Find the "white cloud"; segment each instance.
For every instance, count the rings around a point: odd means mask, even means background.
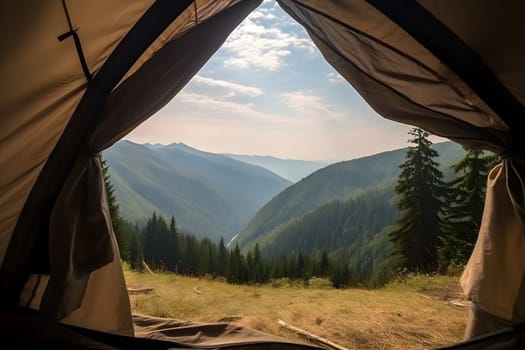
[[[344,79],[339,73],[335,72],[332,72],[327,74],[327,78],[330,83],[338,83],[346,81]]]
[[[278,115],[258,111],[253,103],[241,103],[225,100],[218,96],[211,96],[199,93],[191,93],[183,91],[177,95],[175,99],[165,108],[167,113],[174,115],[179,115],[182,111],[186,118],[211,120],[216,121],[220,120],[227,121],[241,121],[247,123],[256,123],[263,122],[268,125],[283,125],[283,123],[288,123],[288,119]]]
[[[292,31],[288,32],[284,32],[280,29],[275,27],[269,28],[262,24],[264,20],[259,23],[249,16],[231,35],[223,46],[232,56],[228,58],[224,61],[224,65],[229,67],[246,68],[257,68],[271,70],[276,70],[285,65],[285,57],[289,55],[292,49],[303,49],[314,53],[314,46],[310,39],[304,37],[300,37]],[[257,11],[255,16],[269,16]]]
[[[312,94],[313,93],[302,91],[297,91],[293,92],[282,93],[282,100],[286,105],[301,117],[306,117],[310,119],[314,119],[320,122],[337,122],[348,121],[344,114],[334,109],[329,105],[324,102],[320,96]]]
[[[259,9],[254,11],[249,15],[250,20],[255,20],[255,21],[263,19],[266,20],[273,20],[277,18],[274,14],[270,13],[270,11],[263,9]]]
[[[230,90],[229,97],[234,96],[238,93],[244,95],[248,96],[253,97],[259,96],[263,94],[262,90],[256,87],[242,85],[222,80],[215,79],[198,75],[196,75],[192,80],[193,83],[202,84],[213,87],[218,87]]]

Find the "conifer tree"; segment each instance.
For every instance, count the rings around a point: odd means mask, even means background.
[[[397,206],[401,213],[394,229],[390,233],[390,238],[394,244],[395,250],[401,257],[403,267],[410,271],[433,272],[438,269],[437,252],[442,223],[441,214],[443,204],[444,188],[443,175],[438,168],[439,164],[434,159],[438,156],[438,152],[431,148],[432,143],[428,138],[429,134],[425,130],[414,128],[408,132],[413,137],[409,142],[415,145],[410,146],[405,157],[405,161],[400,167],[401,171],[394,190],[399,196]]]
[[[169,229],[169,233],[168,244],[169,244],[168,251],[168,257],[167,255],[168,260],[167,262],[170,270],[177,272],[180,260],[180,253],[179,234],[176,225],[176,221],[173,215],[170,221]]]
[[[330,264],[326,250],[323,250],[321,256],[319,264],[319,272],[321,277],[327,277],[330,271]]]
[[[218,248],[217,267],[218,271],[218,275],[226,277],[228,261],[228,252],[225,246],[224,241],[222,236],[221,236]]]
[[[244,259],[240,251],[238,243],[230,253],[229,258],[227,275],[226,278],[229,283],[238,284],[244,283],[246,280],[246,269]]]
[[[350,279],[350,272],[347,264],[342,262],[337,262],[331,271],[330,280],[334,288],[340,289],[348,286]]]
[[[142,271],[143,269],[143,259],[142,247],[139,241],[138,234],[133,234],[130,238],[130,246],[129,251],[130,259],[129,264],[130,262],[130,268],[134,270]]]
[[[129,253],[129,234],[126,229],[124,221],[120,215],[119,208],[112,184],[110,180],[109,167],[105,159],[101,159],[104,181],[108,204],[113,228],[119,249],[121,258],[125,261],[129,261],[130,258]]]
[[[457,163],[451,167],[458,176],[448,183],[449,191],[445,213],[445,222],[439,250],[439,263],[441,272],[445,272],[450,265],[461,266],[465,264],[471,253],[477,237],[483,211],[487,177],[490,170],[496,163],[497,157],[491,154],[487,156],[482,150],[467,150],[466,155]]]

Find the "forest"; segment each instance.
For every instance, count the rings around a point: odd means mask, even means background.
[[[406,272],[445,273],[458,270],[465,264],[475,243],[482,213],[487,174],[498,161],[497,156],[477,150],[468,150],[463,158],[451,167],[455,175],[450,181],[444,181],[436,159],[439,153],[431,147],[427,132],[414,127],[409,133],[412,146],[408,148],[398,179],[392,186],[383,185],[346,200],[334,200],[298,218],[279,226],[266,235],[263,242],[258,242],[241,252],[238,244],[227,248],[222,237],[218,243],[206,238],[197,238],[178,230],[175,216],[168,220],[154,212],[143,227],[133,226],[121,217],[105,163],[104,170],[109,206],[122,259],[128,262],[132,269],[141,270],[146,266],[152,269],[171,271],[181,275],[223,278],[228,282],[238,284],[249,283],[260,284],[285,278],[307,284],[312,277],[326,278],[337,288],[360,286],[371,288],[383,286],[396,274]]]

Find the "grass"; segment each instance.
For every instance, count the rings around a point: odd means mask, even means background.
[[[303,338],[279,327],[277,323],[278,319],[351,349],[428,349],[461,341],[467,318],[467,308],[452,304],[447,301],[458,296],[458,277],[446,276],[411,276],[394,281],[383,288],[375,290],[358,289],[336,290],[319,280],[307,287],[283,282],[259,286],[231,285],[217,280],[190,278],[168,273],[145,274],[133,272],[125,268],[126,280],[129,288],[153,287],[155,292],[148,294],[130,295],[132,312],[195,322],[214,322],[233,319],[239,324],[293,340],[305,342]],[[200,294],[193,289],[197,287]]]

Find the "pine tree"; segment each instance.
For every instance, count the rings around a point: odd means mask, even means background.
[[[457,163],[451,167],[458,176],[448,183],[449,192],[445,214],[445,222],[439,250],[439,263],[441,272],[445,272],[450,265],[461,266],[465,264],[471,253],[477,237],[483,211],[487,177],[490,170],[496,163],[497,157],[493,155],[486,155],[480,150],[467,150],[466,155]]]
[[[130,243],[130,247],[129,251],[130,259],[129,264],[130,262],[130,268],[134,270],[142,271],[143,269],[143,256],[142,249],[141,245],[139,241],[138,234],[135,234],[131,236]]]
[[[179,234],[177,230],[175,218],[172,216],[170,221],[169,230],[169,235],[168,241],[169,246],[168,249],[168,260],[167,262],[169,270],[177,272],[178,271],[178,267],[180,260],[180,253]]]
[[[321,277],[325,277],[329,275],[330,269],[330,264],[326,250],[323,250],[321,254],[321,256],[319,264],[319,272]]]
[[[253,251],[254,269],[254,281],[257,283],[263,283],[267,281],[268,277],[266,272],[267,270],[264,265],[265,265],[263,261],[262,260],[260,249],[258,243],[256,243]]]
[[[339,263],[336,263],[331,272],[330,278],[331,284],[332,282],[333,287],[338,289],[347,287],[349,283],[350,279],[350,272],[347,264],[341,262],[337,262]]]
[[[394,244],[396,253],[400,255],[403,261],[402,266],[410,271],[433,272],[438,269],[437,250],[442,223],[441,214],[443,204],[444,188],[443,175],[438,168],[439,164],[434,159],[438,156],[438,152],[431,148],[432,143],[428,138],[429,134],[424,130],[417,128],[412,128],[408,134],[414,137],[408,142],[415,144],[409,148],[405,157],[405,161],[400,167],[401,171],[394,190],[399,196],[397,207],[401,210],[401,215],[394,230],[390,232],[390,238]]]
[[[124,221],[120,215],[119,208],[112,184],[111,184],[109,172],[109,167],[105,159],[101,159],[104,181],[108,204],[113,228],[119,249],[121,258],[125,261],[129,262],[130,258],[129,253],[129,234],[126,229]]]
[[[222,236],[221,236],[218,248],[217,267],[218,271],[218,275],[225,277],[226,277],[228,261],[228,252],[225,246],[224,241]]]
[[[235,284],[243,284],[246,280],[246,269],[244,259],[240,251],[238,244],[237,243],[232,252],[230,252],[228,266],[227,277],[226,275],[227,282]]]

